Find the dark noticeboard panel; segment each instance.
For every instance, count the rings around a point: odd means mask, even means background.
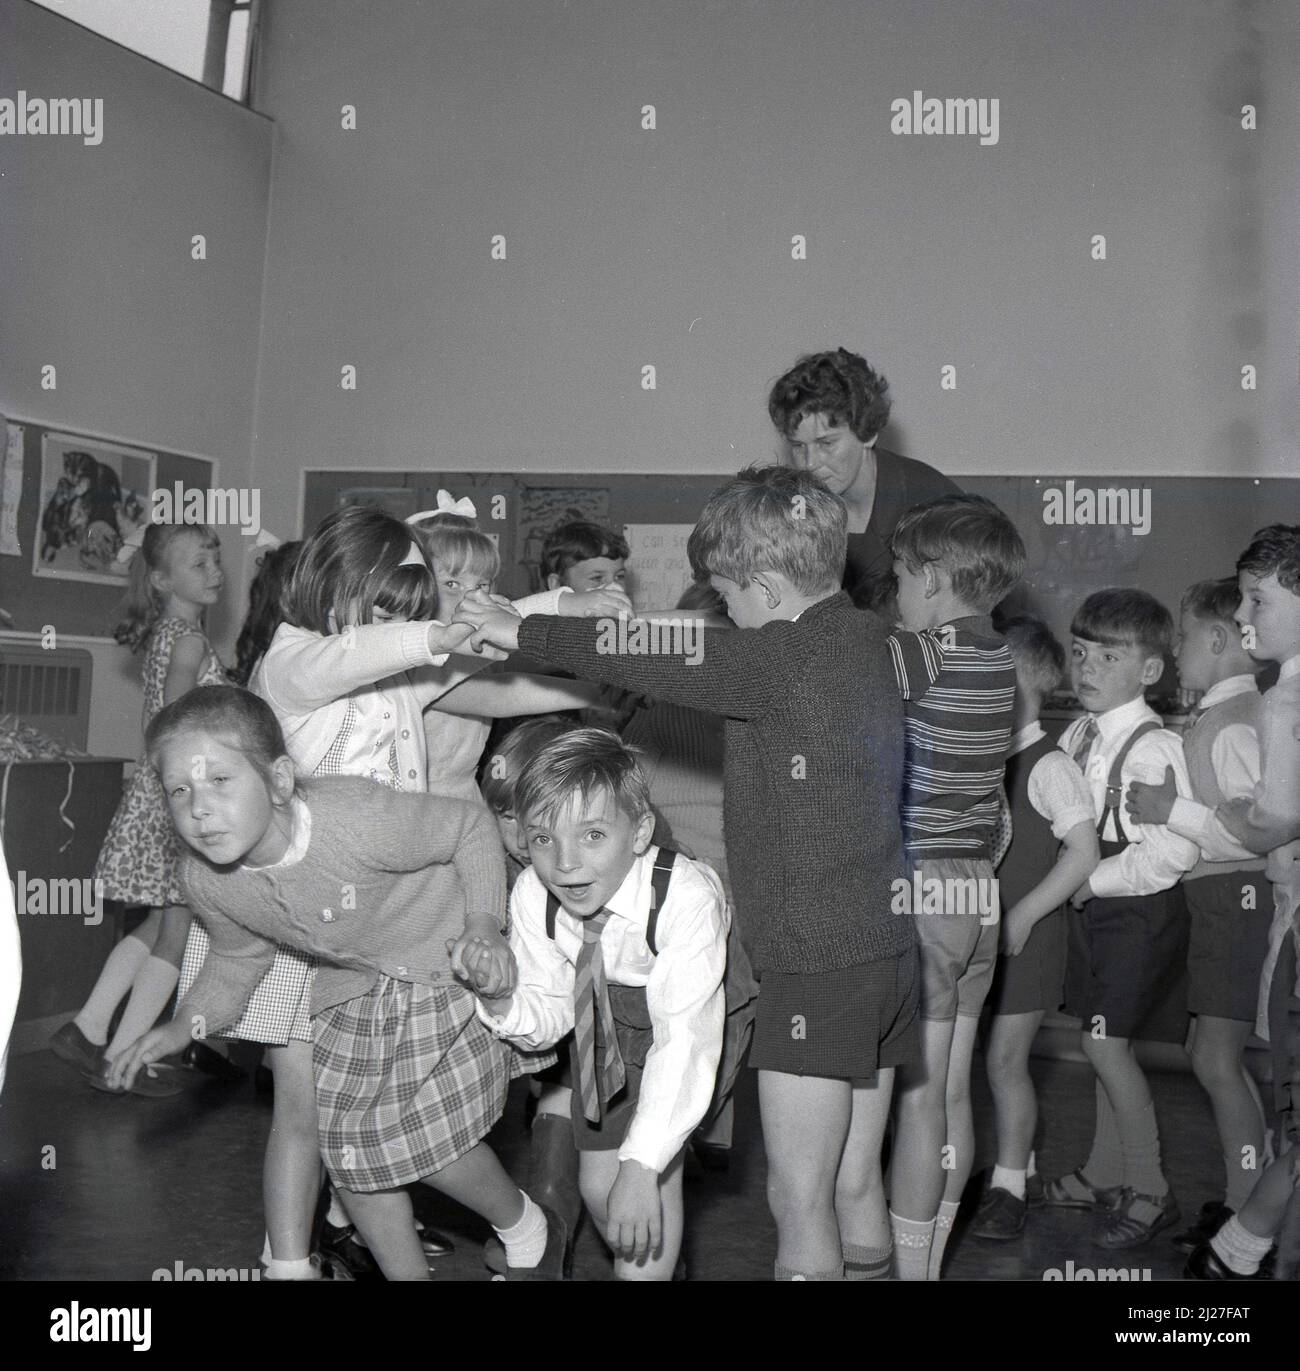
[[[37,633],[52,625],[58,634],[110,637],[125,583],[109,584],[74,577],[59,578],[34,574],[33,563],[43,543],[42,519],[48,499],[51,472],[42,477],[44,435],[51,433],[77,439],[89,453],[102,454],[120,449],[143,453],[154,459],[154,487],[170,490],[178,480],[186,489],[211,487],[213,463],[205,459],[173,454],[144,442],[116,443],[73,429],[10,419],[8,423],[23,428],[23,472],[16,524],[22,553],[17,556],[0,553],[0,605],[13,617],[12,630]],[[4,425],[0,421],[0,445],[5,441]],[[65,565],[70,559],[65,555],[59,560]]]
[[[1258,528],[1273,522],[1300,523],[1300,479],[1094,476],[1040,478],[982,475],[957,478],[966,490],[992,498],[1016,524],[1026,544],[1028,563],[1023,583],[1008,599],[1007,610],[1039,614],[1064,639],[1074,609],[1090,592],[1112,585],[1146,589],[1176,614],[1181,593],[1195,580],[1233,575],[1235,560]],[[618,529],[625,523],[693,524],[709,492],[726,480],[725,475],[570,473],[525,476],[478,472],[306,471],[303,528],[309,531],[328,513],[350,498],[374,500],[402,516],[434,506],[438,488],[475,500],[481,529],[498,533],[503,567],[499,589],[510,596],[534,590],[530,574],[536,550],[530,524],[556,520],[566,507]],[[1126,501],[1094,502],[1093,517],[1123,514],[1129,522],[1088,523],[1087,491],[1127,490]],[[1069,522],[1048,522],[1068,509]]]

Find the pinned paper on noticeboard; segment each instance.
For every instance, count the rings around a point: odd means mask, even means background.
[[[692,524],[626,524],[623,531],[629,545],[629,591],[636,611],[672,609],[693,580],[687,550],[687,543],[693,528]]]

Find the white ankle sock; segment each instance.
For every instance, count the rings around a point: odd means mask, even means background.
[[[547,1237],[547,1223],[545,1213],[528,1195],[524,1194],[524,1212],[514,1225],[506,1229],[494,1229],[506,1249],[508,1263],[511,1267],[526,1269],[535,1268],[540,1262],[545,1252]]]
[[[1233,1214],[1211,1240],[1210,1246],[1228,1268],[1240,1275],[1252,1275],[1257,1272],[1262,1261],[1274,1244],[1272,1236],[1260,1237],[1252,1233],[1241,1224],[1237,1216]]]
[[[264,1279],[268,1281],[312,1281],[320,1278],[319,1272],[309,1257],[298,1260],[288,1261],[272,1259],[266,1263],[266,1271]]]
[[[891,1210],[889,1214],[895,1254],[895,1266],[899,1281],[924,1281],[928,1279],[929,1259],[934,1236],[935,1220],[923,1221],[907,1219],[896,1214]]]
[[[932,1281],[939,1281],[944,1251],[951,1233],[954,1220],[960,1206],[958,1201],[943,1200],[940,1204],[934,1226],[926,1279]]]
[[[1016,1197],[1023,1200],[1026,1194],[1027,1171],[1015,1170],[995,1165],[991,1181],[990,1188],[1001,1188]]]

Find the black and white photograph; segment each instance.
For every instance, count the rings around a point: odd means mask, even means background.
[[[249,1353],[249,1283],[347,1283],[327,1317],[285,1310],[301,1350],[384,1355],[396,1283],[854,1283],[894,1348],[938,1335],[966,1356],[1008,1336],[1089,1356],[1130,1344],[1295,1352],[1300,1219],[1300,0],[0,0],[0,432],[7,433],[0,639],[0,1296],[24,1344],[103,1343],[175,1354],[211,1335],[214,1354]],[[627,1337],[615,1305],[596,1337]]]

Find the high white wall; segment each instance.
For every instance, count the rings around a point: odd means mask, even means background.
[[[270,217],[255,458],[269,519],[294,529],[303,465],[724,472],[772,452],[765,388],[803,350],[845,343],[888,373],[897,399],[890,445],[953,473],[1286,473],[1293,469],[1299,276],[1294,151],[1300,143],[1300,6],[1289,0],[698,0],[390,0],[366,7],[334,0],[270,0],[256,95],[280,136]],[[917,89],[934,96],[999,99],[999,141],[892,135],[890,102]],[[1258,367],[1259,390],[1242,392],[1240,367]],[[791,260],[793,234],[807,235],[808,261]],[[340,367],[358,367],[358,390],[341,390]],[[1107,260],[1091,260],[1091,235],[1106,235]],[[1258,130],[1241,129],[1245,103],[1258,106]],[[944,364],[957,366],[957,390],[939,388]],[[639,386],[644,364],[659,369],[654,393]],[[641,130],[641,107],[656,105],[657,130]],[[504,263],[489,256],[495,234],[508,240]],[[341,128],[342,106],[356,106],[356,131]]]
[[[103,140],[95,147],[65,136],[0,136],[0,414],[216,459],[222,486],[249,485],[259,318],[273,132],[271,121],[26,0],[0,0],[0,95],[103,99]],[[91,750],[133,756],[140,747],[139,663],[120,648],[96,646]],[[228,650],[243,611],[241,576],[250,541],[227,529],[222,535],[230,589],[211,626],[221,648]],[[30,567],[30,547],[21,560],[0,555],[0,604],[16,589],[15,567]],[[207,260],[193,261],[190,244],[195,233],[207,238]],[[57,390],[41,388],[41,366],[57,367]]]

